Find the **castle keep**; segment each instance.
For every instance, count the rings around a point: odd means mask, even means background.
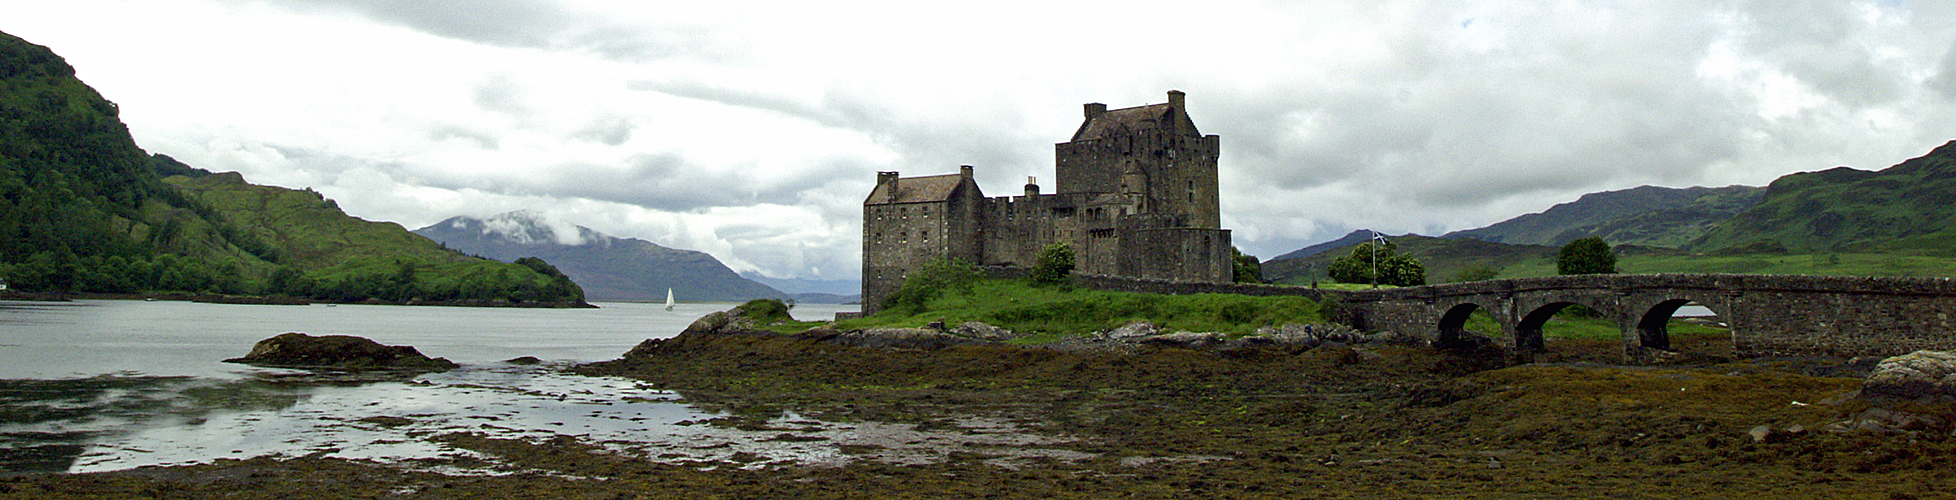
[[[1086,104],[1084,121],[1068,142],[1056,144],[1056,181],[1053,194],[1042,194],[1038,185],[1029,181],[1022,196],[985,197],[973,177],[973,166],[964,166],[955,174],[903,178],[896,172],[878,172],[876,186],[864,203],[862,292],[865,313],[874,313],[901,285],[905,275],[940,255],[986,266],[1030,267],[1044,246],[1067,241],[1076,252],[1076,272],[1111,276],[1219,283],[1232,280],[1232,249],[1229,231],[1220,228],[1217,170],[1219,154],[1219,136],[1200,134],[1186,112],[1184,92],[1170,90],[1167,103],[1112,110],[1099,103]]]

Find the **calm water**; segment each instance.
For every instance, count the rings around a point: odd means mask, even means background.
[[[700,316],[735,306],[729,303],[686,303],[669,312],[657,304],[604,303],[597,309],[526,309],[349,305],[271,306],[210,304],[169,301],[79,301],[68,303],[0,302],[0,379],[45,379],[117,374],[235,378],[266,370],[218,362],[247,354],[255,342],[289,331],[320,335],[358,335],[389,345],[411,345],[430,357],[444,357],[467,366],[531,355],[540,359],[585,362],[615,359],[644,339],[672,337]],[[832,319],[836,311],[856,310],[854,305],[799,304],[792,312],[800,319]]]
[[[695,318],[734,304],[681,304],[670,313],[662,305],[610,303],[582,310],[363,306],[248,306],[159,301],[81,301],[70,303],[0,302],[0,472],[100,471],[262,456],[316,456],[372,460],[430,468],[439,463],[479,463],[487,459],[426,438],[456,432],[529,439],[568,434],[627,453],[676,460],[716,460],[741,452],[801,463],[846,460],[836,447],[853,443],[949,443],[953,446],[984,446],[979,437],[934,436],[899,426],[805,422],[788,412],[778,419],[822,439],[784,442],[773,438],[780,432],[751,433],[695,423],[716,416],[631,380],[570,375],[561,368],[576,363],[614,359],[645,339],[673,337]],[[354,383],[305,372],[220,363],[247,353],[254,342],[285,332],[358,335],[391,345],[412,345],[428,356],[445,357],[463,365],[461,369],[404,380]],[[800,319],[826,319],[857,306],[801,304],[792,311]],[[511,365],[501,361],[525,355],[547,360],[540,366]],[[892,446],[890,454],[932,453]],[[497,472],[494,465],[465,472]]]

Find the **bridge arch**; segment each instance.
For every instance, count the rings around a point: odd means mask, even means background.
[[[1606,318],[1611,318],[1620,324],[1622,316],[1615,298],[1591,293],[1579,293],[1577,294],[1557,294],[1532,300],[1520,300],[1517,304],[1517,311],[1520,316],[1514,324],[1515,342],[1519,350],[1526,352],[1546,352],[1547,345],[1543,327],[1561,311],[1572,306],[1581,306],[1596,312]]]
[[[1507,333],[1503,325],[1507,325],[1499,309],[1492,308],[1473,300],[1459,300],[1446,305],[1439,317],[1435,339],[1436,344],[1442,346],[1467,347],[1480,342],[1492,342],[1505,344]],[[1476,311],[1485,311],[1495,317],[1496,327],[1504,330],[1484,339],[1478,339],[1479,335],[1467,330],[1467,323]],[[1436,303],[1436,309],[1443,306]]]
[[[1729,331],[1733,318],[1729,313],[1729,305],[1718,297],[1699,294],[1674,292],[1645,298],[1637,301],[1636,308],[1630,310],[1636,341],[1632,346],[1673,351],[1682,351],[1675,343],[1669,328],[1672,320],[1678,310],[1688,305],[1696,305],[1704,307],[1726,322],[1728,329],[1725,341],[1729,345],[1733,332]]]

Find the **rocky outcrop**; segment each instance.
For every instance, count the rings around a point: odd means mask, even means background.
[[[429,358],[410,346],[386,346],[366,338],[340,335],[314,336],[302,333],[285,333],[256,343],[248,355],[238,358],[228,359],[224,362],[276,367],[339,370],[387,370],[442,371],[457,368],[456,364],[444,358]]]
[[[1864,378],[1861,396],[1872,400],[1891,401],[1956,402],[1956,352],[1924,350],[1884,359]]]
[[[958,345],[994,343],[996,342],[969,337],[960,336],[940,331],[927,329],[883,328],[872,328],[860,330],[843,332],[830,339],[831,342],[858,347],[904,349],[929,350],[941,349]]]
[[[1141,344],[1166,347],[1193,348],[1204,348],[1216,346],[1222,344],[1224,340],[1223,335],[1216,333],[1177,332],[1173,333],[1142,337],[1138,339]]]

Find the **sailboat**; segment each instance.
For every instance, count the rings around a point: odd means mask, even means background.
[[[673,311],[675,306],[674,296],[671,288],[668,288],[668,291],[665,304],[665,311]]]

